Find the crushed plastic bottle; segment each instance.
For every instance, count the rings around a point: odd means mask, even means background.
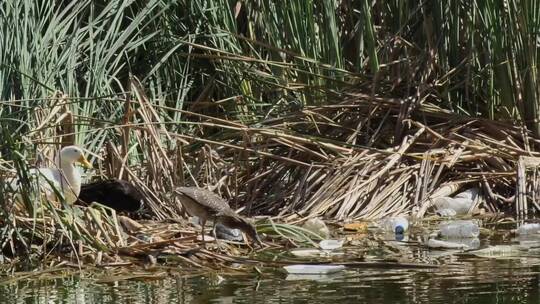
[[[333,250],[341,248],[343,245],[343,240],[332,240],[328,239],[330,240],[322,240],[319,244],[320,248],[324,250]]]
[[[520,243],[518,244],[524,248],[534,249],[539,248],[540,248],[540,234],[521,234],[517,236],[518,237],[511,240]]]
[[[290,251],[291,254],[297,257],[307,258],[318,257],[328,257],[344,255],[344,252],[325,250],[321,250],[309,248],[301,248],[299,249],[295,249]]]
[[[430,248],[435,248],[454,249],[461,249],[467,247],[463,244],[446,241],[434,239],[429,239],[427,243],[425,244]]]
[[[467,214],[473,206],[479,195],[479,188],[471,188],[457,194],[453,197],[438,197],[433,200],[433,204],[437,211],[435,211],[439,214],[443,213],[442,217],[443,216],[453,216],[449,210],[453,210],[456,215],[463,215]]]
[[[458,239],[449,239],[445,240],[429,239],[426,245],[430,248],[434,248],[455,249],[476,249],[480,247],[480,240],[477,238],[462,238]]]
[[[328,274],[338,272],[344,270],[346,266],[340,265],[315,265],[311,264],[307,265],[301,264],[294,265],[284,266],[285,270],[289,273],[294,274]]]
[[[527,254],[528,249],[523,247],[519,245],[497,245],[495,246],[490,246],[486,248],[468,252],[481,257],[494,258],[517,257]]]
[[[406,231],[408,230],[408,225],[409,225],[408,221],[405,217],[401,216],[396,216],[398,217],[393,217],[384,219],[381,226],[384,230],[393,232],[397,234],[402,234]]]
[[[517,229],[516,232],[519,235],[525,235],[536,234],[540,232],[540,224],[536,223],[526,223],[528,224],[524,224]]]
[[[322,238],[327,240],[330,236],[330,231],[326,224],[325,225],[324,221],[317,217],[308,220],[304,223],[302,227],[316,234]]]
[[[454,198],[458,198],[465,199],[472,201],[475,201],[479,194],[479,188],[474,187],[466,190],[455,195]]]
[[[459,221],[444,222],[439,225],[441,236],[448,238],[469,238],[478,237],[480,231],[477,223],[469,220],[457,220]]]
[[[457,215],[457,212],[453,209],[447,208],[443,208],[445,209],[438,209],[435,213],[441,217],[453,217]]]

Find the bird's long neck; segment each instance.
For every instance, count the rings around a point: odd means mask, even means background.
[[[74,170],[76,170],[73,164],[69,162],[58,159],[56,164],[59,166],[61,174],[64,177],[61,179],[63,192],[71,194],[72,192],[75,197],[79,195],[81,187],[81,178],[79,174]]]

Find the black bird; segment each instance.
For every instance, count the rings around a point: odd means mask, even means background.
[[[248,222],[242,217],[232,210],[226,201],[212,192],[201,188],[191,187],[178,187],[175,191],[186,210],[191,216],[198,216],[201,220],[203,243],[204,241],[204,227],[207,220],[209,219],[213,220],[214,229],[213,230],[215,237],[215,228],[217,223],[220,223],[225,226],[232,229],[239,229],[245,233],[255,242],[259,245],[263,245],[253,225]]]
[[[128,212],[136,212],[142,210],[144,203],[144,198],[141,192],[132,184],[123,180],[112,179],[110,180],[98,181],[82,185],[78,200],[84,205],[90,205],[92,202],[96,202],[114,209],[119,212],[123,211]]]

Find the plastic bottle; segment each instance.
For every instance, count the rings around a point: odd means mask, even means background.
[[[517,229],[516,232],[517,234],[522,235],[536,234],[540,232],[540,224],[536,223],[526,223],[528,224],[524,224]]]
[[[318,235],[322,238],[327,240],[330,236],[330,231],[326,224],[325,225],[324,221],[317,217],[308,220],[304,223],[302,227]]]
[[[460,215],[464,215],[468,213],[474,201],[466,198],[459,198],[443,197],[439,197],[434,199],[433,203],[437,210],[453,210],[455,214]]]
[[[405,217],[401,216],[396,216],[398,217],[394,217],[388,218],[383,220],[382,225],[383,229],[393,232],[397,234],[402,234],[406,231],[408,230],[408,225],[409,225],[408,221]]]
[[[333,240],[327,239],[329,240],[322,240],[319,244],[320,248],[324,250],[332,250],[340,248],[343,246],[343,240]]]
[[[519,245],[497,245],[493,246],[490,246],[486,248],[478,250],[472,251],[469,253],[482,257],[498,258],[503,257],[516,257],[525,254],[528,249],[523,247]]]
[[[436,214],[442,217],[453,217],[457,215],[457,212],[453,209],[447,208],[443,208],[445,209],[440,209],[436,211]]]
[[[432,239],[428,239],[427,246],[431,248],[457,249],[476,249],[480,247],[480,240],[477,238],[455,238],[443,240]]]
[[[478,197],[479,193],[479,189],[477,188],[470,188],[454,196],[454,198],[459,198],[468,200],[473,201]]]
[[[458,221],[454,221],[441,223],[439,227],[442,236],[449,238],[465,238],[478,237],[480,231],[477,223],[469,220],[460,220]]]

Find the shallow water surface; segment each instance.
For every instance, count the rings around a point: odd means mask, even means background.
[[[533,250],[514,256],[500,258],[453,254],[459,251],[429,250],[410,243],[397,243],[399,255],[413,261],[438,265],[435,269],[363,268],[349,268],[342,272],[326,276],[306,276],[290,275],[277,271],[263,271],[262,275],[251,274],[235,275],[225,273],[217,274],[188,274],[170,275],[154,280],[105,280],[84,273],[56,279],[42,280],[21,280],[0,285],[0,302],[5,303],[228,303],[505,303],[540,303],[540,256]],[[525,241],[534,248],[534,239],[521,240],[513,238],[484,237],[480,239],[482,248],[499,243],[516,245]]]

